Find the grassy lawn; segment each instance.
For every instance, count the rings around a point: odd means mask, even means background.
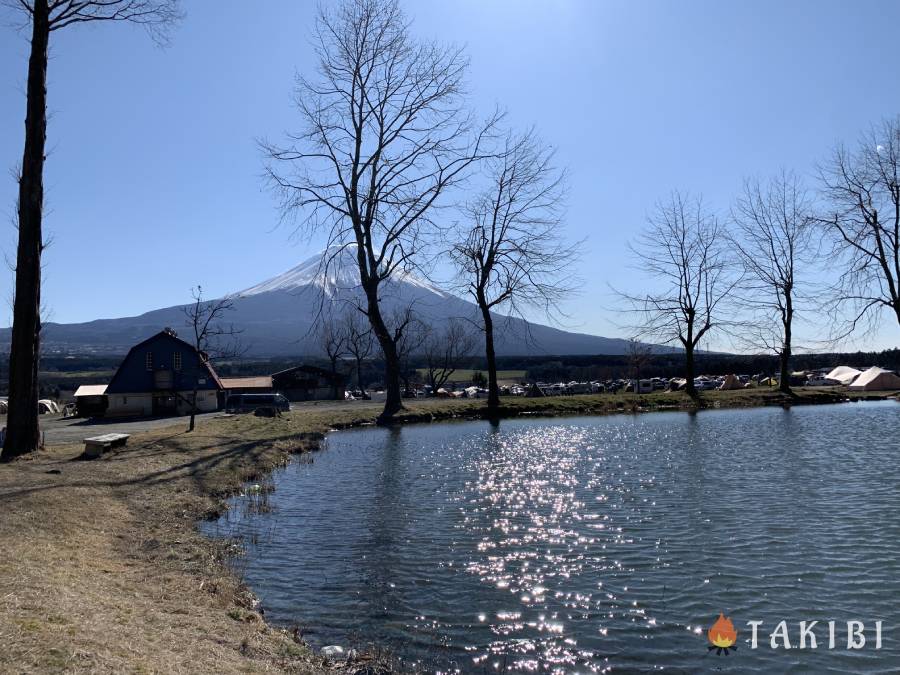
[[[46,448],[33,457],[0,466],[0,633],[5,637],[0,662],[1,672],[321,672],[327,668],[319,657],[294,640],[290,632],[269,626],[254,609],[251,595],[225,564],[228,555],[238,552],[233,543],[209,541],[197,531],[196,521],[222,512],[225,498],[288,460],[291,454],[315,450],[328,430],[372,423],[381,407],[371,402],[305,404],[283,418],[267,419],[247,415],[204,419],[193,434],[184,432],[184,418],[173,418],[173,426],[131,436],[128,446],[95,461],[78,461],[81,445],[69,444]],[[695,404],[683,393],[661,392],[638,396],[632,394],[503,399],[502,416],[513,417],[524,414],[567,415],[692,408]],[[794,400],[769,390],[703,393],[700,407],[719,407],[833,402],[846,398],[846,392],[799,389]],[[399,422],[485,417],[484,400],[409,400]]]
[[[42,383],[46,379],[55,379],[59,380],[76,379],[84,379],[109,380],[116,371],[110,370],[99,370],[97,371],[39,371],[39,377]]]

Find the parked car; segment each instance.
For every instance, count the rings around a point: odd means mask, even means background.
[[[841,384],[839,381],[835,380],[822,376],[813,376],[808,379],[805,384],[808,386],[818,387],[825,386],[838,386]]]
[[[290,403],[286,397],[281,394],[236,394],[228,397],[225,408],[226,412],[231,413],[249,413],[261,408],[271,408],[281,412],[286,412],[290,410]]]

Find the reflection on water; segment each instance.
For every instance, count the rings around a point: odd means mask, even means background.
[[[312,644],[371,642],[390,647],[413,667],[462,672],[619,672],[723,670],[766,672],[897,672],[900,623],[900,521],[895,514],[900,503],[900,405],[888,402],[776,409],[503,422],[499,427],[483,422],[347,431],[329,435],[326,449],[310,462],[295,462],[275,474],[270,513],[248,512],[238,500],[226,518],[204,527],[212,534],[245,536],[251,544],[242,565],[270,620],[301,625]],[[829,652],[826,629],[819,634],[819,650],[769,650],[767,637],[779,621],[788,620],[795,647],[798,621],[883,620],[883,649],[846,652],[842,636]],[[722,611],[733,617],[738,633],[738,653],[725,657],[708,652],[705,631]],[[763,620],[759,650],[750,650],[748,620]]]

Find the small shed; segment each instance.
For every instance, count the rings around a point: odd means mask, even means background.
[[[330,371],[313,366],[300,365],[273,374],[271,378],[276,391],[284,395],[290,401],[325,400],[345,400],[345,379],[341,374],[333,375]]]
[[[86,417],[101,416],[105,414],[108,406],[108,399],[106,395],[107,385],[82,385],[76,391],[74,395],[76,406],[76,415],[80,417]]]
[[[272,376],[254,376],[248,377],[220,378],[225,395],[250,393],[251,394],[259,393],[260,394],[273,393],[274,391]]]

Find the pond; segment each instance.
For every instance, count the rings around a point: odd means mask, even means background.
[[[343,431],[328,435],[324,451],[294,461],[273,475],[274,490],[264,508],[247,508],[257,496],[236,497],[228,514],[202,527],[211,536],[242,536],[248,552],[235,563],[261,601],[269,622],[300,626],[311,645],[377,645],[390,648],[409,668],[448,672],[695,672],[700,669],[746,672],[897,672],[900,662],[900,404],[889,402],[593,417],[452,423]],[[707,631],[722,612],[738,632],[736,646],[723,653],[709,643]],[[852,645],[865,635],[865,647],[847,650],[849,620]],[[801,620],[806,622],[805,649],[800,649]],[[757,623],[758,642],[753,650],[751,621]]]

